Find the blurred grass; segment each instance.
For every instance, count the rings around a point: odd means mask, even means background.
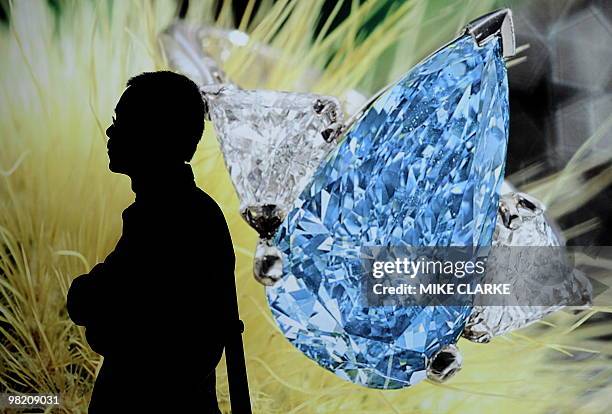
[[[87,271],[112,250],[121,230],[120,213],[132,200],[128,179],[108,172],[104,132],[127,79],[140,72],[165,68],[163,56],[159,53],[157,35],[172,19],[176,5],[169,1],[60,1],[54,9],[43,0],[8,1],[11,22],[0,30],[0,390],[62,393],[65,413],[84,412],[101,359],[88,348],[81,330],[68,321],[64,297],[72,277]],[[241,315],[246,324],[245,345],[255,413],[544,413],[604,413],[611,406],[612,392],[610,383],[612,343],[595,339],[612,333],[612,324],[600,315],[611,310],[577,314],[561,312],[530,329],[498,339],[486,346],[460,341],[465,368],[445,386],[425,382],[409,389],[383,392],[352,385],[323,370],[292,347],[279,332],[269,312],[262,288],[252,279],[251,266],[256,234],[239,218],[237,201],[210,125],[192,163],[198,183],[221,204],[229,223],[238,259],[237,273]],[[409,68],[419,59],[452,38],[468,20],[494,7],[494,1],[409,1],[393,3],[379,23],[366,32],[359,29],[387,2],[353,2],[350,16],[330,32],[318,37],[312,35],[323,1],[263,1],[251,24],[241,23],[254,40],[279,48],[282,57],[264,85],[254,84],[248,68],[257,63],[250,48],[235,50],[225,66],[228,75],[242,86],[294,90],[302,89],[299,79],[311,66],[322,71],[311,90],[337,96],[351,87],[371,93]],[[558,175],[525,186],[534,194],[549,201],[555,216],[580,207],[589,196],[612,181],[607,173],[585,181],[577,171],[609,161],[587,153]],[[187,19],[199,22],[212,22],[212,1],[192,2]],[[225,368],[218,368],[220,406],[227,413],[229,409]],[[234,19],[226,1],[216,24],[228,27]],[[594,322],[576,329],[572,328],[586,316]],[[570,198],[560,189],[572,188]]]

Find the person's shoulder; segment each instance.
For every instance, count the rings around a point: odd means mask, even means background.
[[[221,208],[217,202],[207,193],[203,190],[198,187],[196,187],[194,194],[195,199],[195,203],[198,209],[209,212],[211,214],[219,215],[224,216]]]

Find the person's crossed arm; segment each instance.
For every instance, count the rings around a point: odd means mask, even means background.
[[[89,273],[81,275],[74,279],[69,289],[67,297],[67,308],[69,316],[75,324],[86,327],[86,335],[88,342],[94,351],[103,355],[107,349],[108,328],[113,326],[113,316],[120,305],[117,300],[117,294],[119,290],[122,277],[130,270],[126,268],[125,257],[130,253],[124,234],[114,249],[103,262],[95,265]],[[125,212],[124,214],[124,226],[125,224]]]

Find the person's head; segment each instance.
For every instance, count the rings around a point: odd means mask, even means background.
[[[106,131],[108,142],[109,167],[111,171],[128,175],[136,175],[153,171],[163,171],[164,168],[182,164],[191,160],[204,129],[205,106],[197,85],[185,76],[167,71],[141,73],[128,81],[127,86],[116,107],[113,122]]]

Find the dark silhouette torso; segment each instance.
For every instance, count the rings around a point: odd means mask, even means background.
[[[233,278],[235,260],[230,236],[223,214],[212,198],[196,187],[190,167],[186,164],[173,171],[164,171],[164,177],[142,183],[132,181],[137,200],[123,212],[123,233],[113,252],[89,273],[74,280],[68,295],[68,310],[73,322],[86,327],[86,337],[92,349],[104,356],[104,362],[95,384],[89,413],[140,412],[148,410],[174,412],[218,412],[215,390],[214,370],[221,357],[225,336],[224,315],[228,315],[228,278]]]

